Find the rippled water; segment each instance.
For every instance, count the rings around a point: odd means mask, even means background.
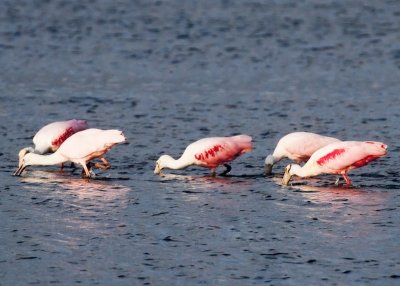
[[[400,6],[396,1],[218,1],[90,1],[86,3],[59,1],[4,1],[0,2],[0,101],[1,161],[0,218],[2,225],[0,232],[0,285],[56,284],[111,285],[249,285],[253,284],[290,285],[396,285],[400,282],[399,146]],[[297,130],[311,131],[350,140],[381,140],[390,146],[388,155],[363,168],[349,172],[355,187],[335,186],[335,176],[322,176],[307,180],[294,180],[291,187],[281,187],[279,181],[286,161],[275,167],[273,178],[262,177],[263,161],[282,135]],[[123,129],[130,143],[113,148],[107,156],[113,167],[106,171],[98,171],[95,179],[89,181],[80,179],[80,171],[59,170],[57,166],[28,168],[22,177],[13,177],[19,149],[30,144],[32,136],[44,123],[81,117],[94,127]],[[246,133],[254,137],[255,150],[235,160],[230,176],[212,178],[207,170],[193,167],[183,171],[166,171],[164,178],[153,174],[155,161],[163,152],[177,157],[189,143],[202,137]]]

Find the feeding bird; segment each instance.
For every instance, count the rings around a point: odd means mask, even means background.
[[[24,155],[28,152],[39,154],[43,154],[55,152],[65,140],[75,133],[84,130],[88,128],[87,120],[81,120],[71,119],[73,120],[55,122],[48,124],[43,127],[37,132],[33,138],[34,147],[25,147],[19,151],[19,166],[21,163],[21,161]]]
[[[165,168],[174,169],[183,169],[191,165],[197,165],[211,169],[213,177],[215,176],[216,168],[220,165],[224,165],[227,169],[220,175],[226,175],[232,168],[226,163],[233,160],[242,154],[251,151],[252,147],[252,138],[247,135],[236,135],[238,136],[226,137],[216,137],[204,138],[190,144],[187,147],[179,159],[176,160],[168,155],[162,155],[158,160],[154,171],[155,175],[161,173],[161,170]]]
[[[107,169],[111,166],[104,157],[104,154],[108,152],[115,144],[122,143],[127,140],[121,130],[104,130],[91,128],[75,133],[67,139],[64,142],[54,153],[47,155],[43,155],[27,152],[23,155],[18,168],[14,174],[19,177],[26,167],[34,165],[52,165],[62,163],[68,161],[81,165],[84,171],[83,176],[90,178],[90,170],[91,164],[89,164],[90,160],[98,158],[104,163],[95,163],[94,166],[103,169]]]
[[[288,158],[298,163],[304,162],[308,160],[314,152],[323,147],[329,144],[336,142],[340,142],[340,140],[332,137],[323,136],[321,135],[309,132],[294,132],[288,134],[281,138],[275,148],[274,152],[266,157],[265,162],[265,175],[271,174],[273,165],[283,159]]]
[[[290,164],[285,168],[285,172],[282,181],[282,185],[287,185],[293,175],[301,177],[309,177],[316,176],[320,174],[338,174],[342,175],[348,185],[352,185],[347,173],[352,169],[359,168],[380,157],[386,155],[387,151],[387,145],[381,142],[369,141],[342,141],[340,142],[332,143],[318,150],[314,153],[303,167],[296,164]]]

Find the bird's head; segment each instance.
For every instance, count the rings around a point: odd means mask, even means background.
[[[282,185],[288,185],[288,184],[290,180],[293,175],[302,176],[302,168],[300,165],[296,164],[290,164],[285,167],[285,171],[284,175],[282,179]]]
[[[272,168],[275,162],[274,161],[274,157],[272,155],[268,155],[265,160],[265,167],[264,174],[266,175],[270,175],[272,172]]]
[[[163,155],[157,160],[156,165],[154,171],[155,174],[160,174],[162,169],[168,166],[168,162],[172,160],[173,160],[171,156],[167,155]]]
[[[291,170],[292,168],[292,164],[290,164],[286,166],[285,169],[284,175],[282,179],[282,185],[288,185],[289,182],[292,176]]]
[[[28,153],[33,153],[34,151],[35,150],[31,147],[27,147],[22,149],[21,149],[18,154],[19,160],[19,166],[21,163],[21,161],[24,156]]]
[[[15,176],[20,176],[23,171],[24,171],[26,167],[32,164],[31,161],[35,154],[33,153],[33,149],[29,147],[28,148],[24,148],[20,150],[19,155],[19,164],[17,169],[14,173]]]

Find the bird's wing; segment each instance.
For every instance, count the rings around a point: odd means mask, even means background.
[[[95,153],[101,155],[108,151],[113,145],[124,142],[126,139],[122,132],[118,130],[108,130],[92,129],[88,129],[76,133],[67,139],[60,147],[58,151],[64,156],[73,159],[85,158]]]
[[[332,170],[343,170],[348,168],[354,165],[355,163],[368,157],[369,155],[365,148],[363,148],[362,142],[342,142],[342,144],[333,144],[326,146],[331,148],[327,148],[328,152],[322,153],[315,157],[315,163],[325,169]]]
[[[312,133],[300,132],[295,134],[296,136],[291,137],[287,137],[286,141],[282,142],[284,152],[286,156],[292,160],[298,160],[303,161],[308,159],[314,153],[318,150],[332,143],[336,142],[340,142],[340,140],[332,137],[327,137]]]
[[[241,154],[250,150],[251,150],[251,137],[247,136],[239,135],[240,136],[228,137],[215,137],[202,139],[188,146],[184,153],[189,153],[193,155],[195,159],[201,162],[206,162],[210,166],[216,166],[221,164],[224,162],[230,161],[234,159]]]
[[[69,137],[73,134],[84,129],[88,128],[87,122],[83,120],[78,120],[72,119],[74,120],[54,122],[47,125],[40,129],[36,134],[33,139],[34,145],[35,143],[35,148],[38,153],[45,153],[51,150],[54,151]]]

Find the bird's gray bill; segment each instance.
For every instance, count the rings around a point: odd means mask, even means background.
[[[16,171],[15,171],[13,175],[16,176],[20,176],[27,166],[21,165],[21,167],[20,165]]]
[[[270,164],[266,164],[265,167],[264,171],[264,175],[270,175],[272,172],[272,165]]]
[[[283,175],[282,181],[282,185],[286,185],[284,186],[288,185],[289,182],[291,178],[291,176],[289,172],[290,171],[285,170],[284,177]]]

